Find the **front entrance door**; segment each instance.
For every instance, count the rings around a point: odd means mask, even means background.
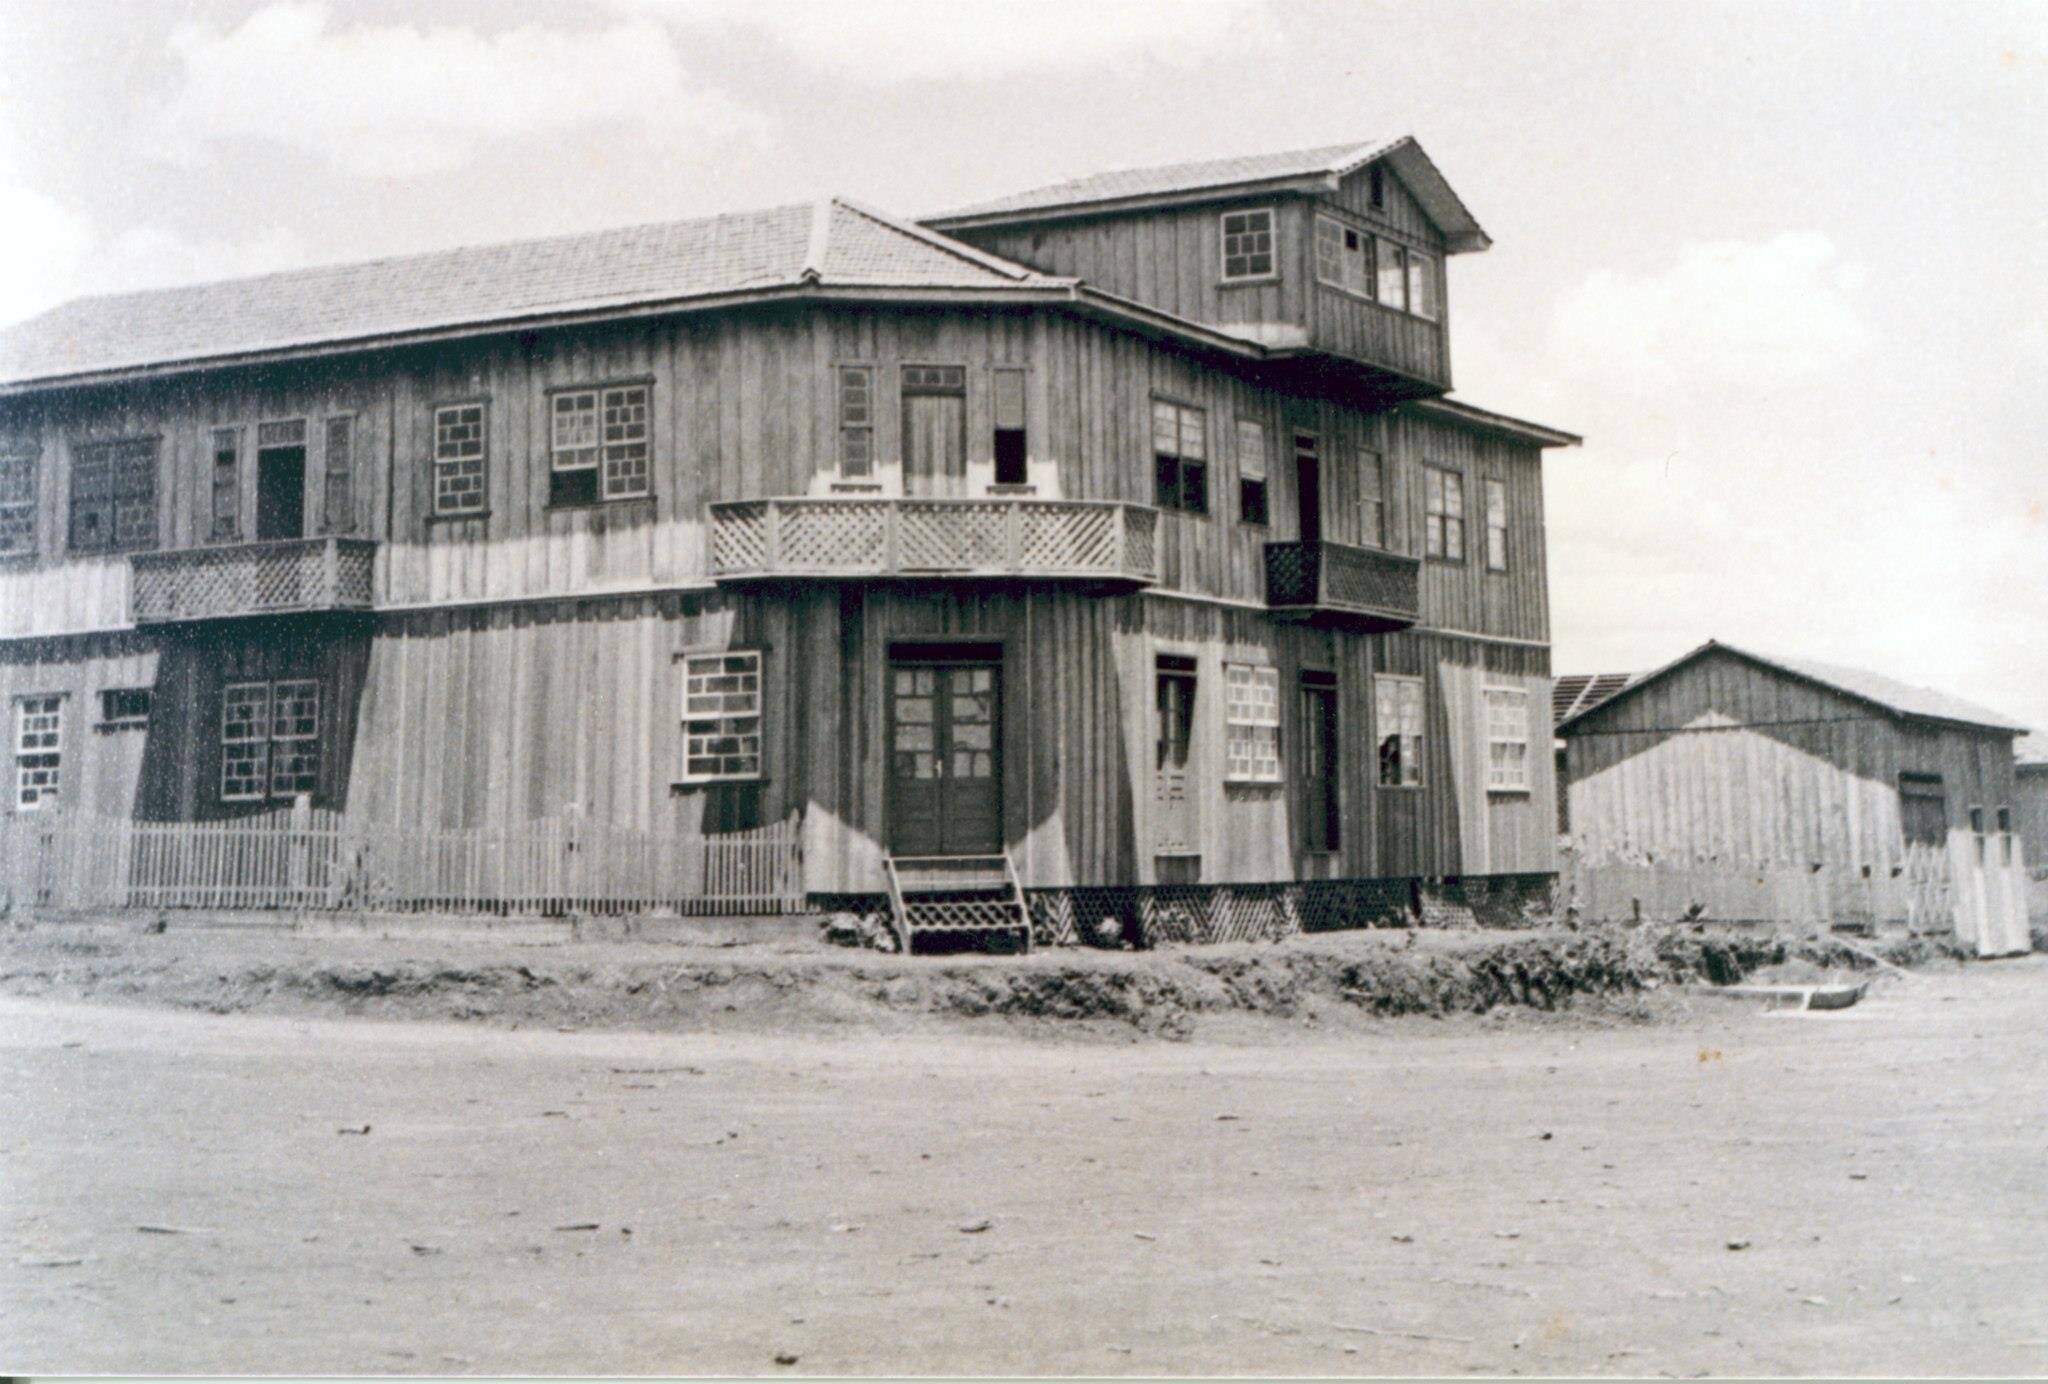
[[[890,776],[888,785],[889,849],[898,856],[995,854],[1003,849],[1000,774],[1000,665],[992,662],[894,662],[890,669]]]
[[[1192,855],[1199,849],[1192,794],[1190,790],[1190,766],[1197,682],[1193,658],[1160,655],[1156,667],[1156,719],[1154,808],[1155,854]]]
[[[1305,848],[1315,852],[1334,852],[1341,847],[1340,831],[1336,689],[1326,674],[1305,674],[1301,691],[1302,752],[1304,781]]]
[[[1319,440],[1315,434],[1299,433],[1294,437],[1294,447],[1299,513],[1300,540],[1307,543],[1321,542],[1321,482]]]
[[[262,540],[297,538],[305,536],[305,450],[303,446],[261,448],[258,458],[256,538]]]

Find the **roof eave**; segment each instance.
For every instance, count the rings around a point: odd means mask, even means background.
[[[1546,425],[1479,408],[1461,401],[1446,398],[1412,400],[1401,407],[1450,419],[1462,424],[1547,448],[1580,446],[1584,442],[1581,436]]]
[[[1340,179],[1328,171],[1214,185],[1201,188],[1049,205],[1005,211],[972,212],[922,217],[918,224],[942,232],[1088,217],[1270,195],[1309,195],[1334,189]]]

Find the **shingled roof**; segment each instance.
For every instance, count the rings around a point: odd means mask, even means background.
[[[1568,714],[1557,723],[1560,731],[1613,703],[1634,694],[1712,652],[1720,652],[1832,690],[1897,717],[1979,727],[2012,734],[2024,734],[2027,728],[1989,709],[1935,689],[1908,684],[1874,672],[1802,658],[1792,658],[1757,653],[1711,639],[1673,662],[1631,681],[1621,688]]]
[[[1553,726],[1560,725],[1566,720],[1598,704],[1628,685],[1632,675],[1625,673],[1569,674],[1556,676],[1553,682]]]
[[[1116,171],[1081,177],[989,200],[925,218],[925,224],[945,230],[1103,210],[1115,204],[1158,204],[1269,190],[1316,190],[1334,187],[1337,181],[1377,160],[1385,159],[1446,237],[1451,251],[1481,250],[1491,241],[1411,135],[1392,140],[1357,142],[1307,149]]]
[[[546,239],[436,252],[183,287],[77,299],[0,333],[0,387],[99,375],[143,367],[219,360],[619,307],[815,285],[930,290],[1040,287],[1065,283],[840,197],[821,202]]]

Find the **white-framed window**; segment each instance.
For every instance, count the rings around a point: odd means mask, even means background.
[[[434,409],[433,512],[437,515],[481,514],[486,510],[487,414],[485,403],[479,401],[441,405]]]
[[[1387,507],[1385,462],[1384,453],[1374,449],[1362,449],[1359,453],[1360,517],[1360,541],[1367,547],[1386,548],[1386,513]]]
[[[1395,242],[1381,238],[1377,247],[1377,298],[1383,305],[1403,311],[1407,310],[1407,250]]]
[[[101,691],[101,710],[100,729],[107,730],[141,728],[146,727],[153,707],[153,689],[145,687],[133,688],[108,688]]]
[[[221,800],[235,802],[286,799],[319,791],[321,698],[318,680],[299,678],[231,683],[222,688],[221,757]]]
[[[15,699],[16,806],[22,810],[37,810],[46,805],[56,807],[61,780],[63,693],[38,693]]]
[[[1426,557],[1452,562],[1463,562],[1465,550],[1465,515],[1463,473],[1436,466],[1424,466],[1425,512],[1424,553]]]
[[[1206,515],[1209,509],[1207,480],[1206,413],[1200,409],[1156,399],[1152,405],[1155,464],[1155,503],[1161,508]]]
[[[864,480],[872,474],[874,467],[874,372],[871,366],[845,365],[838,369],[838,399],[840,434],[839,470],[841,477]]]
[[[1485,559],[1488,571],[1503,572],[1508,571],[1508,529],[1506,488],[1503,480],[1487,479],[1483,482],[1486,535]]]
[[[1221,216],[1222,276],[1225,281],[1271,277],[1276,273],[1274,223],[1274,212],[1270,207],[1225,213]]]
[[[1382,787],[1421,787],[1424,782],[1424,706],[1422,678],[1407,675],[1379,674],[1374,677],[1375,715],[1379,762],[1378,781]]]
[[[550,398],[550,505],[569,506],[643,497],[651,492],[651,424],[650,387],[645,383],[604,387],[579,387],[555,392]]]
[[[1488,751],[1488,790],[1498,792],[1526,792],[1529,788],[1529,717],[1527,692],[1521,688],[1488,687],[1484,689]]]
[[[1367,298],[1374,296],[1376,276],[1375,239],[1370,233],[1348,225],[1329,216],[1317,215],[1314,236],[1317,278],[1321,282]]]
[[[1280,740],[1279,673],[1274,667],[1244,663],[1226,663],[1226,741],[1225,780],[1235,782],[1279,782],[1282,778]]]
[[[683,655],[682,717],[685,743],[683,781],[694,782],[759,779],[763,773],[761,655],[759,649]]]
[[[34,438],[10,438],[0,441],[0,555],[32,553],[37,549],[36,500],[39,445]]]
[[[1438,316],[1435,269],[1436,263],[1434,257],[1419,251],[1410,250],[1406,253],[1407,309],[1412,314],[1434,322]]]
[[[1264,526],[1270,524],[1270,509],[1267,474],[1266,437],[1264,426],[1257,421],[1241,419],[1236,422],[1237,451],[1239,474],[1239,518],[1242,523]]]

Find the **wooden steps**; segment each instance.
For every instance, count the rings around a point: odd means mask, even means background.
[[[1033,943],[1030,915],[1019,878],[1006,851],[992,855],[885,858],[894,930],[902,952],[911,953],[920,937],[966,940],[997,936],[1015,937],[1023,950],[1029,951]]]

